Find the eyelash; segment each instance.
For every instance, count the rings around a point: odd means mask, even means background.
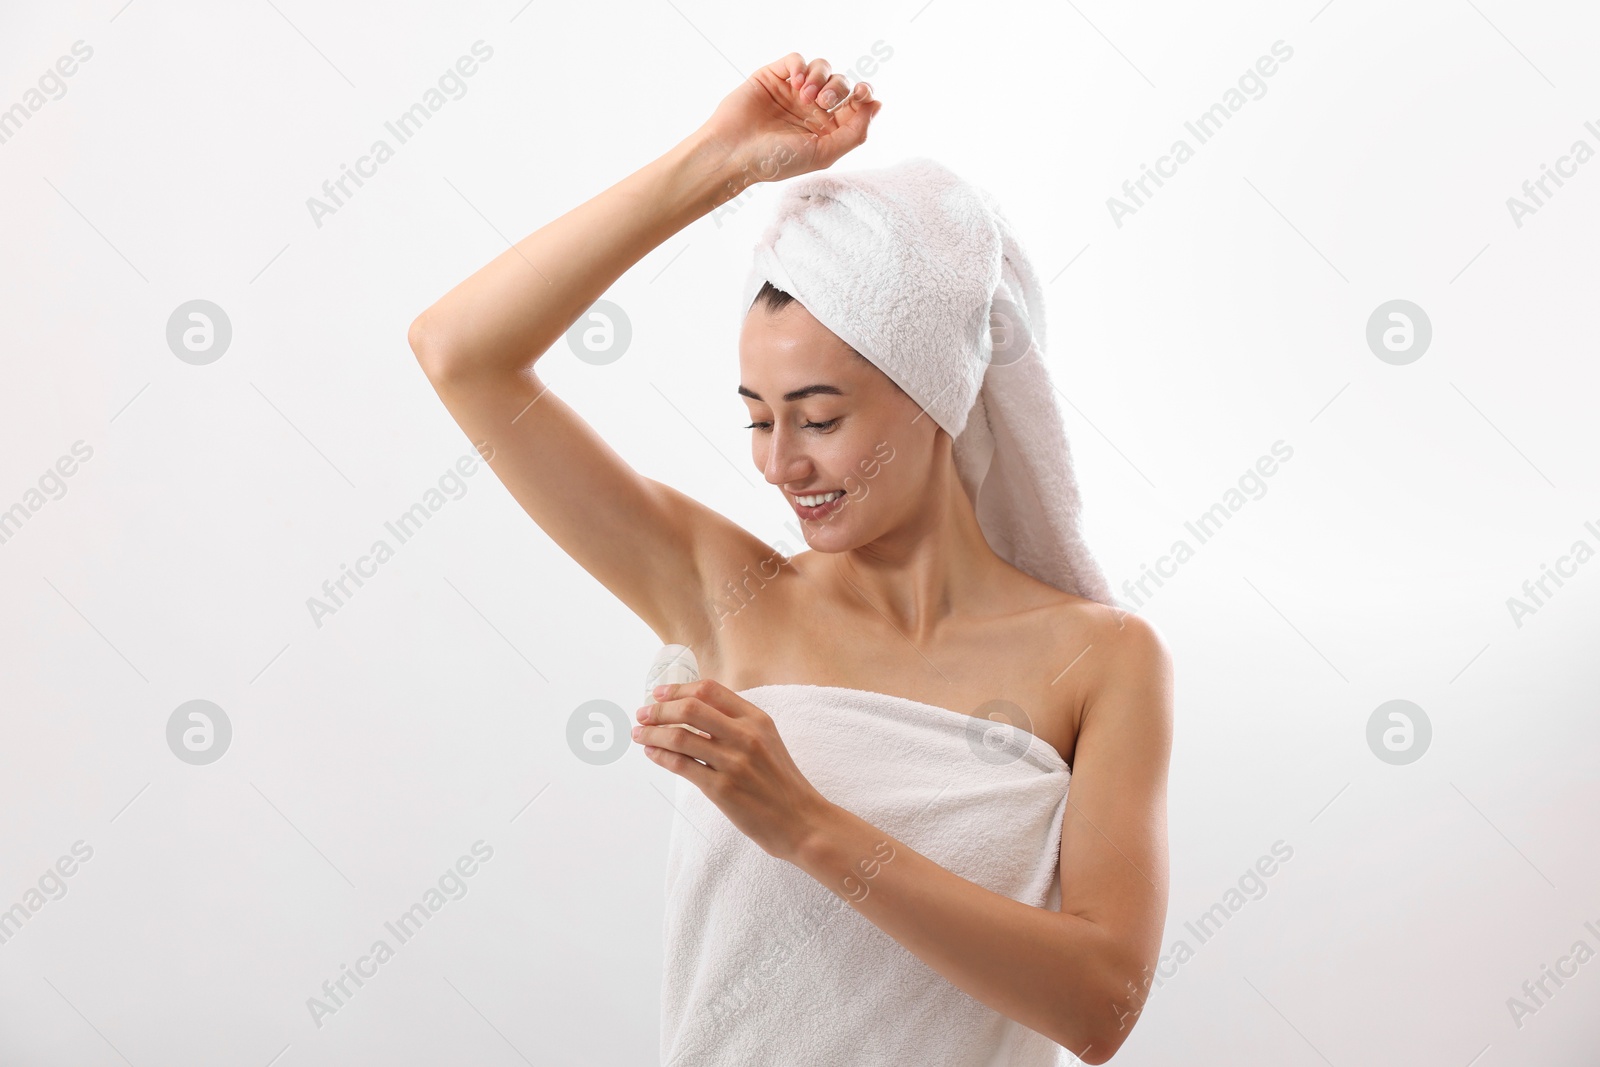
[[[809,422],[802,424],[802,428],[815,428],[825,432],[840,420],[836,418],[819,423],[815,423]],[[766,422],[754,422],[744,428],[751,429],[770,428],[770,423]]]

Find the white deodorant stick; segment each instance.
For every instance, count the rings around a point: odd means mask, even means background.
[[[645,689],[647,697],[653,699],[653,690],[656,685],[686,683],[700,680],[700,674],[696,658],[691,648],[680,644],[666,644],[658,653],[647,674]],[[663,724],[689,730],[703,737],[711,736],[687,724],[679,723]]]

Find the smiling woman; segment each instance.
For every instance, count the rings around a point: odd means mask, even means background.
[[[820,324],[795,298],[767,282],[759,291],[746,318],[740,345],[742,382],[737,389],[752,417],[752,458],[769,482],[779,486],[806,531],[808,544],[821,551],[820,524],[835,520],[846,502],[860,502],[870,491],[867,482],[896,454],[893,441],[882,436],[882,427],[915,419],[917,405],[876,366]],[[809,364],[817,380],[795,386],[759,390],[749,385],[800,373]],[[809,361],[797,355],[801,351],[813,354]],[[832,539],[844,544],[848,533]],[[915,476],[901,480],[909,488]]]
[[[850,89],[825,61],[793,53],[756,71],[682,144],[519,242],[449,292],[411,324],[410,345],[441,399],[530,517],[668,644],[692,651],[700,680],[656,687],[632,734],[649,760],[671,776],[697,834],[675,824],[670,852],[660,1054],[677,1067],[798,1063],[1030,1065],[1107,1061],[1126,1039],[1145,997],[1137,982],[1157,961],[1167,895],[1165,788],[1172,730],[1171,657],[1150,624],[1116,610],[1077,528],[1078,495],[1053,387],[1042,361],[1044,310],[1033,270],[993,200],[930,159],[844,176],[816,174],[862,143],[881,106],[865,82]],[[536,376],[535,363],[620,276],[675,233],[740,193],[749,174],[789,185],[747,280],[737,373],[755,467],[796,514],[808,550],[789,557],[686,493],[639,474]],[[756,588],[729,612],[725,593],[755,572]]]

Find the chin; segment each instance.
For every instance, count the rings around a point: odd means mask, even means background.
[[[857,540],[845,525],[836,520],[834,521],[814,522],[800,521],[799,526],[808,547],[820,552],[840,552],[856,546]]]

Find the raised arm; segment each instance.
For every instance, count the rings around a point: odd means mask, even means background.
[[[670,487],[639,474],[535,374],[535,362],[621,275],[667,238],[757,181],[773,181],[827,166],[865,138],[866,125],[879,106],[862,85],[845,100],[846,85],[821,59],[807,65],[796,52],[758,70],[728,96],[705,124],[669,152],[524,238],[452,289],[412,323],[408,340],[424,372],[451,414],[521,506],[560,547],[632,609],[665,641],[688,643],[709,630],[707,590],[726,566],[736,570],[765,547],[735,523]],[[818,96],[830,90],[837,96],[832,112],[817,103]]]

